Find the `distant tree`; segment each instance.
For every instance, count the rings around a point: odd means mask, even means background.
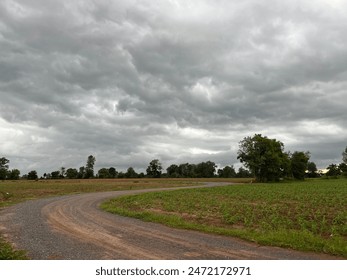
[[[4,157],[3,157],[1,158],[0,159],[0,180],[4,180],[6,179],[9,166],[8,164],[10,161]]]
[[[66,177],[69,179],[76,179],[78,177],[78,173],[77,169],[73,168],[68,168],[66,171]]]
[[[265,136],[264,137],[260,134],[256,134],[252,137],[246,137],[239,143],[238,158],[251,172],[256,177],[257,181],[263,182],[270,181],[278,181],[282,177],[288,172],[288,167],[290,163],[288,156],[284,151],[284,147],[283,143],[274,139],[270,139]]]
[[[58,170],[56,171],[51,172],[51,178],[54,179],[59,179],[60,177],[61,172]]]
[[[126,174],[125,172],[125,177],[128,178],[137,178],[138,176],[138,175],[135,171],[133,167],[129,167],[127,170]]]
[[[313,162],[308,162],[307,168],[308,172],[308,177],[313,178],[319,177],[318,176],[317,170],[318,172],[318,170],[315,163]]]
[[[253,177],[253,176],[250,171],[242,167],[239,167],[237,174],[236,172],[236,177],[239,178],[249,178]]]
[[[306,172],[308,165],[308,161],[310,157],[310,156],[309,152],[303,153],[305,152],[299,152],[297,151],[292,154],[290,159],[291,165],[291,171],[294,178],[300,180],[304,180]]]
[[[82,165],[79,169],[77,178],[81,179],[85,177],[86,170],[84,169],[87,169],[83,166]]]
[[[170,165],[166,170],[167,172],[167,176],[173,178],[175,178],[180,177],[179,170],[179,166],[175,164]]]
[[[332,164],[327,167],[328,171],[326,174],[327,176],[336,177],[340,175],[341,175],[341,171],[337,165],[336,164]]]
[[[148,177],[159,178],[161,177],[162,171],[162,166],[158,159],[153,159],[149,164],[149,165],[146,170],[147,174]]]
[[[27,176],[27,179],[30,180],[34,180],[38,179],[37,171],[33,170],[34,171],[30,171]]]
[[[219,169],[218,172],[218,176],[224,178],[231,178],[236,177],[236,172],[233,166],[233,165],[229,166],[225,166],[223,169]]]
[[[109,172],[109,169],[105,168],[101,168],[98,172],[98,177],[101,178],[110,178],[111,176]]]
[[[17,169],[13,169],[10,171],[8,171],[8,176],[7,174],[8,179],[13,180],[18,180],[20,177],[20,171]]]
[[[196,177],[196,166],[195,164],[183,163],[185,164],[180,164],[178,168],[178,172],[180,176],[178,177],[188,178],[192,178]]]
[[[116,177],[118,172],[116,170],[114,167],[110,167],[108,171],[109,171],[110,177],[111,178],[115,178]]]
[[[94,156],[90,155],[87,160],[85,171],[85,175],[84,178],[93,178],[94,176],[94,165],[96,160]]]
[[[216,167],[217,167],[215,163],[210,161],[206,161],[208,162],[202,162],[196,165],[196,170],[195,168],[196,175],[197,177],[204,178],[210,178],[214,177],[216,169]]]

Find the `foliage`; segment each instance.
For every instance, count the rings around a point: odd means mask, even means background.
[[[336,177],[342,174],[341,173],[341,172],[339,168],[336,164],[332,164],[327,167],[328,171],[326,174],[326,176]]]
[[[264,137],[260,134],[256,134],[252,137],[246,137],[239,143],[238,158],[254,175],[259,182],[278,181],[282,177],[288,173],[290,163],[288,155],[284,151],[284,147],[283,143],[274,139],[270,139],[265,136]]]
[[[308,152],[304,153],[305,152],[299,152],[297,151],[292,154],[290,159],[291,163],[291,171],[294,178],[300,180],[304,180],[306,172],[308,165],[308,161],[310,157],[310,156]]]
[[[2,238],[0,236],[0,260],[24,260],[28,259],[24,251],[15,250],[13,247]]]
[[[222,169],[219,169],[217,173],[218,173],[218,177],[225,178],[235,178],[236,176],[236,172],[233,166],[226,166]]]
[[[94,165],[96,160],[94,156],[91,155],[89,156],[88,157],[85,169],[84,178],[88,179],[89,178],[93,178],[94,176]]]
[[[38,179],[37,171],[35,170],[33,170],[29,172],[27,176],[27,179],[30,180],[34,180]]]
[[[66,177],[69,179],[76,179],[78,177],[78,173],[77,169],[73,168],[68,168],[66,171]]]
[[[138,175],[135,171],[133,167],[129,167],[127,170],[126,174],[125,172],[125,177],[128,178],[137,178],[138,176]]]
[[[8,162],[9,164],[9,160],[4,157],[3,157],[1,158],[0,159],[0,180],[5,180],[7,176],[7,172],[9,167]]]
[[[234,185],[223,187],[181,190],[168,192],[149,193],[133,196],[119,197],[103,204],[103,208],[111,212],[166,224],[173,226],[237,236],[263,244],[287,247],[295,249],[322,252],[340,255],[347,257],[347,200],[347,179],[331,180],[311,179],[300,182],[240,185]]]
[[[315,163],[313,162],[308,162],[307,167],[308,173],[308,177],[310,178],[314,178],[318,177],[318,173],[317,172],[318,170]]]
[[[153,159],[149,164],[149,165],[146,170],[147,174],[147,176],[154,178],[160,178],[162,173],[162,166],[159,160],[157,159]]]

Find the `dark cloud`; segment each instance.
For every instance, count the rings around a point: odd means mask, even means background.
[[[143,171],[150,159],[159,158],[165,164],[213,160],[221,166],[237,163],[236,155],[239,140],[258,132],[281,141],[288,150],[311,150],[312,159],[321,167],[341,160],[341,153],[347,144],[345,99],[347,54],[346,38],[347,28],[345,21],[347,6],[343,1],[268,1],[264,4],[257,1],[130,1],[75,1],[9,0],[0,2],[0,133],[2,138],[0,154],[10,159],[12,167],[20,168],[24,173],[33,168],[43,172],[51,171],[61,166],[74,167],[83,166],[89,153],[96,156],[98,166],[114,166],[121,170],[130,166]]]

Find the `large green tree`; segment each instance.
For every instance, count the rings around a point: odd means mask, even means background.
[[[288,173],[288,169],[290,165],[289,157],[287,153],[284,152],[284,147],[283,143],[274,139],[270,139],[260,134],[256,134],[252,137],[246,137],[239,143],[238,158],[251,172],[256,178],[260,182],[273,181],[277,181]]]

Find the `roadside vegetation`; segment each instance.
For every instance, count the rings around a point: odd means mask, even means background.
[[[117,214],[129,216],[178,228],[190,229],[238,237],[265,245],[287,247],[304,251],[312,251],[338,255],[347,258],[347,179],[312,179],[304,181],[297,181],[277,183],[234,185],[204,189],[193,189],[163,192],[159,192],[116,198],[103,204],[102,209]]]

